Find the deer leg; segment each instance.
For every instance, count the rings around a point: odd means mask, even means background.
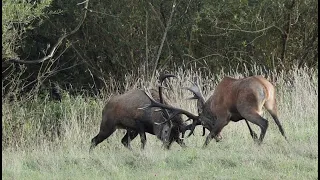
[[[279,119],[278,119],[277,115],[270,113],[277,125],[279,129],[279,130],[284,138],[285,138],[285,139],[288,143],[288,140],[286,136],[283,128],[281,124],[280,123]]]
[[[175,139],[177,140],[171,139],[168,143],[164,144],[166,143],[163,144],[166,149],[170,149],[170,148],[172,144],[174,140],[175,141],[183,148],[187,147],[184,142],[183,139],[179,138]]]
[[[216,141],[216,142],[220,142],[222,139],[222,137],[220,133],[219,133],[214,137]]]
[[[131,150],[132,150],[130,143],[131,141],[132,140],[139,134],[135,131],[131,130],[127,130],[127,132],[124,137],[123,137],[121,141],[124,146]]]
[[[171,145],[174,141],[178,143],[182,148],[186,147],[185,143],[184,143],[183,139],[180,138],[179,135],[180,134],[178,129],[177,128],[175,132],[174,128],[171,133],[170,139],[168,143],[165,144],[164,142],[164,145],[166,149],[170,149]]]
[[[255,142],[256,141],[257,141],[258,138],[256,133],[252,130],[247,120],[245,118],[245,121],[249,129],[250,133],[250,134]]]
[[[91,150],[100,143],[111,135],[116,129],[113,127],[111,128],[110,128],[106,130],[100,130],[100,131],[91,141],[91,145],[89,151],[89,152],[93,151]]]
[[[216,142],[220,142],[222,139],[222,137],[220,133],[218,134],[214,137],[216,141]],[[205,136],[205,129],[207,128],[203,127],[203,132],[202,136]]]
[[[184,140],[179,137],[180,133],[180,132],[178,129],[177,131],[173,131],[172,133],[172,137],[173,137],[171,141],[175,141],[183,148],[187,147],[184,142]]]
[[[287,142],[288,140],[286,136],[283,128],[278,118],[277,111],[277,106],[276,99],[271,99],[267,101],[266,101],[264,106],[271,115],[278,127],[280,132],[281,132],[282,136],[284,137]]]
[[[211,132],[210,130],[210,132],[206,138],[205,142],[203,146],[203,148],[205,148],[213,138],[215,135],[212,130]]]
[[[210,142],[213,138],[215,138],[217,142],[218,141],[220,140],[220,133],[224,126],[228,124],[228,121],[220,121],[218,120],[216,121],[221,123],[214,124],[209,134],[206,138],[206,140],[203,146],[204,149]]]
[[[247,120],[259,126],[261,130],[261,133],[259,139],[254,142],[257,142],[259,146],[262,142],[266,133],[266,131],[268,127],[268,121],[262,117],[257,113],[252,113],[248,114],[245,114],[243,117]]]
[[[136,124],[138,132],[140,136],[141,142],[141,149],[144,149],[145,147],[146,141],[146,137],[144,124],[140,121],[136,121]]]
[[[184,142],[183,137],[182,139],[178,136],[180,136],[180,132],[183,132],[179,129],[179,128],[175,130],[177,131],[172,131],[171,134],[172,132],[172,137],[173,137],[172,141],[175,141],[183,148],[187,147]]]

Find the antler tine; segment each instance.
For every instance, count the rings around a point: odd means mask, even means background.
[[[173,107],[168,105],[163,104],[155,101],[149,94],[144,91],[143,91],[149,98],[151,102],[152,103],[143,108],[138,108],[140,109],[144,109],[148,108],[149,107],[160,107],[160,108],[172,110],[174,112],[172,116],[170,118],[174,116],[179,114],[183,114],[185,115],[189,118],[194,119],[198,119],[198,116],[196,116],[189,112],[185,110],[178,108]]]
[[[172,77],[176,77],[175,75],[169,74],[161,74],[159,77],[159,84],[160,82],[159,89],[159,93],[160,103],[164,104],[162,103],[164,103],[163,100],[162,89],[164,88],[168,89],[167,87],[163,86],[162,85],[163,81],[167,78]],[[172,118],[169,118],[169,114],[166,109],[163,109],[162,112],[162,114],[165,118],[170,120]]]
[[[172,77],[176,77],[175,75],[169,74],[161,74],[159,77],[159,83],[160,83],[159,87],[159,91],[160,103],[163,103],[162,90],[164,88],[168,89],[168,88],[162,85],[163,81],[167,78]]]
[[[182,109],[178,108],[177,108],[170,106],[157,102],[145,91],[143,91],[149,98],[151,102],[150,104],[145,107],[141,108],[137,108],[140,109],[144,109],[154,107],[159,107],[163,109],[168,109],[172,111],[173,112],[170,117],[169,115],[166,121],[165,119],[165,121],[160,123],[160,124],[165,123],[168,121],[169,121],[177,115],[182,114],[186,115],[188,118],[193,120],[192,127],[191,126],[191,131],[188,136],[188,137],[192,134],[194,130],[196,125],[198,124],[199,120],[199,116],[194,115],[191,113]]]
[[[160,125],[166,123],[171,120],[180,113],[175,113],[169,117],[164,117],[167,119],[164,121],[159,123],[155,122],[155,124]]]
[[[176,79],[176,76],[171,74],[162,74],[159,76],[159,81],[161,86],[162,84],[162,82],[167,78],[171,77],[175,77]]]
[[[162,85],[165,80],[166,79],[170,77],[178,78],[174,75],[170,74],[161,74],[159,77],[159,85],[160,83],[159,87],[168,89],[168,87]]]
[[[188,80],[191,84],[192,83],[193,86],[198,86],[197,82],[196,81],[192,81]]]
[[[190,98],[187,99],[199,99],[204,100],[203,96],[197,83],[195,82],[188,81],[192,83],[192,86],[190,87],[184,87],[184,89],[186,89],[192,92],[194,96]]]

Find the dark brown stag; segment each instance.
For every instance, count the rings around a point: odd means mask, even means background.
[[[193,120],[191,130],[188,136],[192,134],[196,126],[200,124],[211,132],[208,135],[203,147],[207,146],[212,139],[220,140],[219,134],[223,128],[225,126],[231,121],[236,122],[243,119],[246,121],[252,137],[258,144],[261,144],[264,138],[268,125],[268,121],[262,117],[262,107],[266,108],[273,118],[283,136],[287,140],[285,133],[279,121],[277,112],[275,88],[270,82],[261,76],[253,76],[240,79],[236,79],[229,77],[225,77],[217,86],[212,96],[205,102],[198,86],[195,84],[191,87],[187,89],[194,93],[194,98],[198,100],[198,111],[199,115],[197,116],[185,110],[161,104],[151,100],[149,107],[159,107],[170,110],[173,112],[169,119],[173,118],[177,115],[184,114]],[[248,121],[257,125],[261,128],[261,132],[259,139],[250,127]]]
[[[182,130],[184,130],[186,125],[180,116],[173,117],[171,122],[165,119],[170,117],[170,111],[154,111],[158,108],[153,108],[145,111],[139,108],[143,107],[150,103],[148,96],[146,96],[143,90],[135,89],[124,94],[112,97],[105,106],[102,113],[102,119],[99,133],[91,141],[90,151],[96,146],[111,135],[117,129],[126,129],[127,131],[121,141],[124,146],[131,149],[130,143],[139,133],[141,141],[141,148],[145,148],[146,136],[145,132],[155,135],[163,142],[165,147],[169,149],[172,142],[176,141],[180,146],[185,147],[183,140],[179,136]],[[159,91],[152,89],[150,91],[152,97],[158,101],[156,102],[167,104],[163,99],[162,94],[162,83],[166,78],[175,76],[168,74],[160,76],[159,80],[160,82]]]

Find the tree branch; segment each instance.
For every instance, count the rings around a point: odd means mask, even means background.
[[[57,50],[60,46],[64,39],[73,34],[77,32],[83,23],[86,17],[88,8],[89,0],[87,0],[85,1],[76,5],[79,5],[85,3],[85,9],[83,17],[79,23],[74,30],[73,30],[69,33],[68,34],[64,34],[63,36],[59,38],[57,43],[55,44],[50,52],[50,54],[40,59],[36,60],[31,60],[25,61],[27,60],[21,60],[18,58],[8,60],[9,63],[16,63],[29,64],[33,64],[40,63],[52,58],[55,54]]]
[[[165,41],[168,30],[169,30],[172,19],[175,9],[176,4],[176,0],[174,0],[173,3],[171,13],[165,29],[165,31],[163,35],[162,39],[158,52],[155,62],[155,66],[152,74],[152,79],[154,78],[155,72],[157,68],[158,63],[162,50],[163,45]]]
[[[149,54],[148,50],[149,52],[148,45],[148,17],[149,19],[148,15],[148,11],[146,9],[146,13],[145,28],[145,48],[146,48],[145,52],[146,58],[146,62],[144,66],[144,73],[147,78],[148,76],[149,64],[148,60],[149,62],[149,56],[148,52]]]
[[[248,33],[259,33],[267,30],[274,27],[278,28],[274,25],[261,29],[253,31],[246,30],[240,29],[227,28],[217,27],[219,26],[214,26],[214,28],[221,29],[219,30],[232,31],[236,31]]]

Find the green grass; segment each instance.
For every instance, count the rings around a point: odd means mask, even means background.
[[[277,88],[279,118],[288,137],[289,143],[285,141],[269,114],[263,114],[269,121],[269,127],[262,145],[258,146],[253,142],[248,129],[244,121],[236,122],[230,122],[222,131],[223,138],[221,142],[211,141],[207,148],[202,148],[205,139],[202,135],[202,128],[198,127],[194,135],[184,140],[188,148],[182,149],[178,144],[174,143],[170,150],[163,150],[161,141],[154,136],[147,134],[147,142],[145,150],[140,150],[140,140],[139,136],[132,141],[133,150],[129,151],[120,142],[124,134],[124,130],[119,130],[95,148],[93,152],[89,155],[90,140],[98,133],[102,108],[111,95],[119,92],[109,90],[102,98],[70,97],[66,94],[61,104],[41,99],[37,99],[28,102],[22,101],[10,103],[3,99],[2,110],[3,115],[2,144],[2,179],[123,179],[245,179],[291,179],[318,179],[318,87],[317,70],[303,69],[294,69],[290,72],[273,74],[278,78],[275,83]],[[213,75],[203,76],[198,72],[177,70],[176,74],[180,77],[169,81],[173,89],[165,91],[172,105],[180,107],[192,112],[196,113],[196,102],[185,99],[192,95],[179,87],[189,86],[193,75],[197,73],[206,100],[219,80],[228,73],[221,72],[216,75],[217,79],[212,79]],[[148,83],[142,80],[139,84],[130,84],[130,82],[139,82],[128,77],[128,89],[135,88],[149,87]],[[259,134],[261,129],[252,124],[253,129]],[[230,76],[238,76],[240,75],[231,72]],[[150,82],[151,86],[155,86],[156,82]],[[239,74],[243,77],[247,74]],[[56,136],[59,130],[60,136]]]

